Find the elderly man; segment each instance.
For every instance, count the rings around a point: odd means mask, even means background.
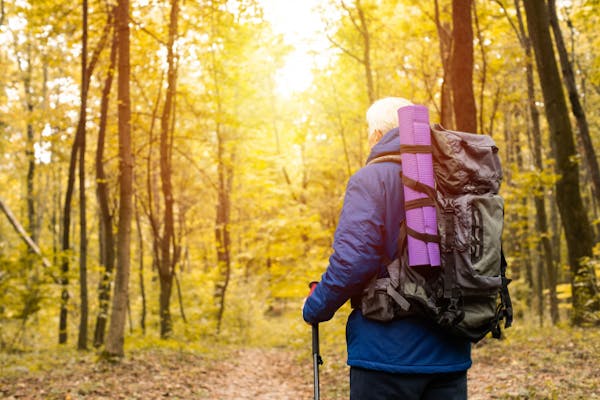
[[[347,187],[343,207],[335,235],[333,249],[326,272],[304,305],[303,316],[308,323],[317,323],[329,320],[348,299],[360,297],[362,291],[373,277],[387,275],[386,263],[395,258],[400,224],[405,217],[401,176],[401,164],[391,156],[387,161],[368,164],[372,160],[383,155],[400,155],[397,109],[412,104],[407,99],[390,97],[376,101],[366,113],[369,130],[368,140],[371,150],[366,165],[350,178]],[[411,316],[384,323],[366,319],[356,307],[348,317],[346,338],[350,373],[350,400],[410,399],[455,400],[467,398],[467,369],[471,366],[470,341],[449,335],[424,318]]]

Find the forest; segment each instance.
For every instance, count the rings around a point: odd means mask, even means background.
[[[470,399],[595,399],[600,394],[600,286],[600,168],[596,152],[600,147],[600,0],[319,0],[300,2],[277,0],[0,0],[0,262],[0,397],[54,399],[105,398],[310,399],[312,395],[311,331],[300,313],[311,281],[318,280],[326,269],[348,179],[364,165],[369,152],[365,111],[377,99],[395,95],[429,107],[430,119],[450,129],[491,135],[499,149],[504,176],[500,193],[505,201],[503,239],[515,319],[500,341],[487,338],[473,348],[474,365],[469,372]],[[346,303],[331,322],[321,324],[323,398],[348,398],[344,328],[350,306]]]

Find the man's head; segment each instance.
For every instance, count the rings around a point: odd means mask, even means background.
[[[366,116],[368,127],[368,138],[370,147],[374,146],[381,138],[386,133],[398,125],[398,120],[397,111],[399,108],[413,104],[413,103],[406,99],[398,97],[387,97],[374,102],[367,111]]]

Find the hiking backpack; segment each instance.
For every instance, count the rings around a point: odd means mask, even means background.
[[[500,322],[504,320],[504,327],[508,328],[512,323],[512,308],[506,275],[507,264],[501,246],[504,210],[504,201],[498,194],[502,178],[502,171],[497,148],[491,136],[447,130],[438,124],[430,126],[427,118],[427,128],[430,128],[431,145],[416,144],[402,144],[399,151],[402,162],[406,164],[406,154],[432,154],[434,188],[409,177],[404,172],[402,176],[403,185],[424,194],[420,199],[404,202],[405,211],[421,207],[434,206],[437,223],[437,234],[416,231],[407,226],[406,218],[401,222],[396,259],[386,264],[389,277],[373,279],[364,290],[358,303],[365,318],[381,321],[388,321],[410,315],[425,315],[450,332],[478,343],[490,331],[495,339],[501,336]],[[409,265],[408,237],[439,246],[439,265]],[[369,163],[394,161],[392,156],[388,154]]]

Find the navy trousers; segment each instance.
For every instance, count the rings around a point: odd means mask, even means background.
[[[467,400],[467,375],[466,371],[450,373],[424,374],[412,374],[390,373],[351,367],[350,372],[350,400]]]

